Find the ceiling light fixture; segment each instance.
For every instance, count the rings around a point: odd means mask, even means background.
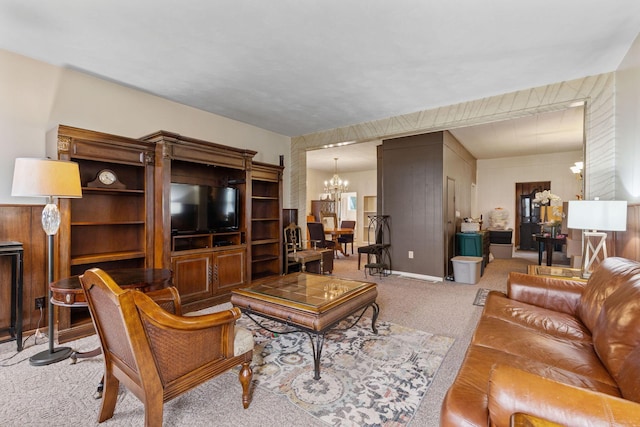
[[[340,195],[348,189],[348,180],[342,180],[338,174],[338,165],[337,167],[338,158],[334,158],[335,163],[334,174],[330,180],[324,180],[324,192],[329,194],[332,200],[340,200]]]

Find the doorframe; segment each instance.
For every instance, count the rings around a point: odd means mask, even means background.
[[[534,182],[515,182],[515,208],[514,212],[516,213],[514,223],[514,247],[519,248],[520,244],[521,207],[520,195],[527,195],[537,190],[540,191],[551,188],[551,181],[538,181]]]
[[[445,256],[445,280],[453,280],[453,268],[451,258],[455,256],[455,239],[457,227],[456,204],[456,179],[449,176],[446,177],[445,217],[445,246],[444,250]]]

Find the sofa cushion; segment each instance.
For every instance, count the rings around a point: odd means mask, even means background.
[[[538,371],[543,375],[551,375],[546,371],[555,370],[563,373],[556,380],[575,385],[592,388],[599,388],[598,383],[618,388],[613,378],[600,362],[590,342],[560,338],[537,329],[533,329],[494,318],[482,318],[477,327],[473,342],[474,346],[481,346],[495,349],[510,356],[513,365],[523,369],[523,364],[530,364],[534,373]]]
[[[619,384],[623,396],[628,399],[640,402],[639,386],[637,384],[640,377],[640,365],[638,361],[637,353],[640,346],[640,272],[619,285],[618,289],[605,300],[593,332],[594,347],[602,362]],[[635,377],[635,382],[624,381],[623,375]],[[624,375],[621,373],[624,366]]]
[[[621,258],[611,257],[604,260],[591,276],[582,294],[579,305],[577,309],[577,315],[590,331],[593,331],[605,300],[623,283],[640,272],[640,264]]]
[[[532,275],[516,272],[510,272],[507,284],[507,293],[509,298],[519,301],[560,312],[575,315],[583,292],[586,285],[585,281],[567,280],[561,280],[551,277]]]
[[[492,317],[523,326],[534,329],[538,329],[548,334],[561,338],[582,341],[590,343],[592,342],[591,332],[578,320],[572,315],[562,312],[555,311],[522,302],[505,297],[505,295],[492,290],[487,297],[483,314],[484,317]]]

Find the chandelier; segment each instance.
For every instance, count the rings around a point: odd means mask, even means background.
[[[330,180],[324,180],[324,192],[328,194],[332,200],[340,200],[341,194],[348,189],[348,181],[345,180],[343,181],[338,174],[337,164],[338,158],[334,158],[335,162],[335,167],[334,174]]]

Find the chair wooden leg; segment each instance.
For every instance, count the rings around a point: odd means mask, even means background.
[[[162,426],[163,420],[163,397],[161,392],[160,394],[147,400],[145,403],[145,427],[149,427]]]
[[[252,370],[250,366],[250,362],[246,362],[242,364],[242,367],[239,373],[239,380],[242,386],[242,400],[244,409],[248,409],[250,402],[250,387],[252,379],[253,374]]]
[[[117,402],[117,398],[119,386],[119,381],[110,372],[105,372],[103,379],[104,384],[103,387],[102,400],[101,407],[98,419],[99,423],[111,418],[114,414],[115,406]]]

